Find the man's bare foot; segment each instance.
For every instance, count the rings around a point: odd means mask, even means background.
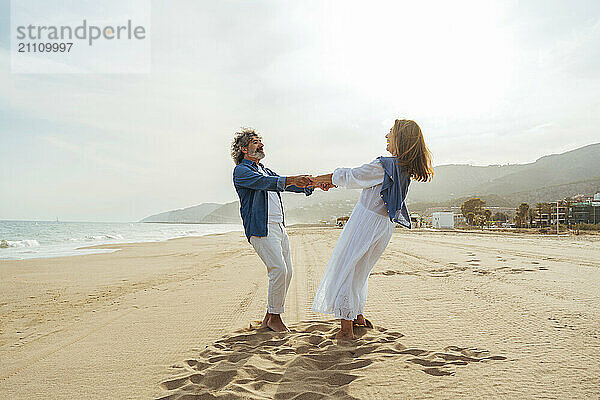
[[[335,338],[341,340],[354,340],[355,338],[354,334],[353,333],[353,321],[351,320],[346,320],[342,319],[341,322],[341,326],[340,331],[336,334]]]
[[[267,326],[271,329],[276,332],[286,332],[290,330],[287,327],[283,322],[279,314],[270,314],[270,317],[267,322]]]
[[[360,313],[354,321],[354,323],[356,323],[360,325],[366,325],[366,322],[364,316],[361,314]]]
[[[271,315],[271,314],[267,312],[260,326],[262,328],[263,328],[267,327],[267,323]]]

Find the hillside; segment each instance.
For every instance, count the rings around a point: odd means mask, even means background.
[[[600,170],[600,142],[564,153],[541,157],[533,163],[499,166],[495,165],[483,167],[464,165],[445,165],[436,167],[434,179],[428,183],[412,182],[408,198],[410,202],[433,201],[445,201],[450,199],[473,195],[496,194],[501,196],[519,192],[541,189],[545,187],[568,184],[593,179],[597,177]]]
[[[471,197],[480,197],[486,201],[488,206],[507,207],[515,207],[522,202],[534,203],[552,201],[583,193],[591,194],[600,191],[600,142],[561,154],[545,156],[529,164],[480,166],[460,165],[444,165],[436,167],[433,181],[428,183],[411,182],[407,201],[410,210],[421,213],[428,208],[458,206]],[[358,190],[333,189],[328,192],[317,190],[309,197],[302,194],[286,192],[281,194],[287,223],[310,223],[349,215],[360,194]],[[240,223],[239,201],[224,204],[207,203],[197,206],[162,213],[145,218],[142,222]]]
[[[522,202],[526,202],[530,204],[534,204],[540,202],[549,202],[558,200],[578,194],[591,194],[600,192],[600,176],[592,179],[564,184],[544,187],[532,190],[513,193],[503,196],[507,201],[514,205],[517,205]]]
[[[408,198],[409,202],[440,201],[444,201],[455,198],[459,198],[472,193],[478,193],[478,187],[510,174],[517,173],[526,168],[525,165],[507,165],[501,166],[497,165],[485,166],[457,165],[443,165],[435,167],[435,174],[432,181],[426,183],[420,182],[411,182]]]
[[[600,143],[561,154],[542,157],[532,164],[527,165],[520,171],[493,180],[475,188],[476,192],[484,194],[491,193],[501,194],[513,193],[521,191],[529,191],[546,187],[578,182],[596,178],[600,173]]]
[[[235,201],[230,203],[226,203],[203,218],[202,223],[229,224],[238,224],[242,223],[239,210],[240,208],[239,201]]]
[[[179,222],[186,223],[200,223],[208,215],[223,205],[216,203],[204,203],[199,205],[181,209],[169,211],[157,214],[144,218],[139,222],[162,222],[175,223]]]

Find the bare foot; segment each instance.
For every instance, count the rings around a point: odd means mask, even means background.
[[[276,332],[286,332],[290,330],[287,327],[283,322],[279,314],[270,314],[270,317],[267,322],[267,326],[271,329]]]
[[[269,318],[270,318],[271,314],[267,312],[260,326],[262,328],[263,328],[267,327],[267,323]]]
[[[351,320],[346,320],[342,319],[341,322],[341,326],[340,331],[336,334],[335,338],[337,339],[344,340],[351,340],[355,339],[355,337],[353,333],[353,321]]]
[[[360,313],[354,321],[354,323],[356,323],[362,325],[366,325],[366,322],[364,316],[361,314]]]
[[[356,338],[355,337],[352,331],[347,332],[341,329],[340,330],[335,336],[336,339],[341,340],[353,340]]]

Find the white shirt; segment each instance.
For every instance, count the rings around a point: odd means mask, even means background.
[[[334,170],[332,177],[332,183],[337,186],[344,187],[350,189],[363,189],[359,200],[364,207],[372,211],[382,215],[388,215],[386,207],[380,194],[385,172],[379,160],[376,159],[371,162],[355,168],[338,168]]]
[[[268,216],[267,223],[276,223],[283,222],[283,211],[280,199],[276,191],[267,191],[268,197]],[[269,175],[259,164],[258,168],[259,172],[264,175],[269,177]]]

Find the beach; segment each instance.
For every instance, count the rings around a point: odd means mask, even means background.
[[[283,318],[292,331],[277,334],[255,326],[265,313],[267,284],[266,268],[241,232],[173,239],[162,242],[100,245],[93,248],[120,249],[115,252],[66,257],[0,261],[0,397],[15,399],[117,399],[186,398],[316,399],[326,397],[355,399],[474,398],[600,398],[600,236],[560,236],[474,231],[467,232],[396,229],[390,243],[369,277],[369,292],[365,315],[376,325],[374,329],[358,328],[356,342],[338,342],[331,338],[340,322],[309,310],[317,287],[341,228],[292,226],[288,228],[294,271]]]

